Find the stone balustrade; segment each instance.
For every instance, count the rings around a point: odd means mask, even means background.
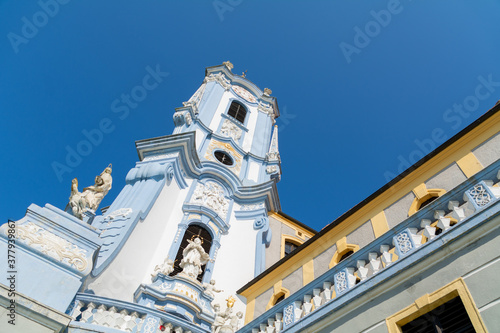
[[[347,258],[328,271],[246,325],[237,332],[268,333],[276,333],[285,331],[300,322],[329,303],[336,302],[342,302],[348,299],[350,290],[357,289],[361,292],[370,289],[369,285],[361,287],[366,283],[417,250],[433,244],[440,245],[437,241],[459,225],[465,225],[462,232],[466,232],[467,228],[466,224],[483,210],[497,202],[500,195],[499,183],[495,184],[494,179],[500,179],[500,161],[497,162],[484,169],[455,188],[435,200],[380,237]],[[384,280],[380,279],[374,283]]]
[[[70,325],[74,327],[89,328],[93,326],[100,326],[99,330],[113,332],[121,331],[135,333],[198,333],[206,331],[190,323],[184,321],[171,315],[166,312],[132,303],[114,300],[87,294],[78,294],[74,303],[69,312],[73,319]]]

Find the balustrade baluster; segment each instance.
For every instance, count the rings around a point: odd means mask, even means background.
[[[368,255],[369,260],[369,264],[372,270],[373,274],[375,274],[379,272],[381,267],[381,262],[379,258],[378,257],[378,253],[374,252],[370,252]]]
[[[384,266],[387,267],[391,265],[392,264],[392,260],[393,254],[389,253],[390,246],[388,245],[381,245],[380,248],[382,262],[386,265]]]
[[[92,322],[92,324],[102,325],[103,324],[103,320],[105,315],[106,307],[105,305],[101,304],[99,306],[94,314]]]
[[[87,308],[86,309],[82,314],[81,320],[80,321],[84,323],[89,322],[90,322],[90,318],[94,317],[93,316],[93,312],[95,308],[96,304],[95,304],[92,302],[91,302],[87,304]]]
[[[304,300],[302,308],[303,312],[302,316],[306,316],[312,312],[313,305],[311,301],[312,297],[311,295],[305,295],[304,298]]]
[[[436,229],[435,227],[431,226],[432,222],[431,220],[427,219],[422,219],[420,225],[423,229],[423,233],[424,235],[428,240],[429,241],[433,239],[435,237]]]
[[[275,320],[274,325],[276,333],[282,332],[281,331],[283,327],[283,323],[282,318],[283,320],[283,314],[281,313],[276,313],[275,318],[276,318],[276,322]]]
[[[302,316],[303,312],[302,307],[302,301],[295,301],[294,304],[295,304],[294,311],[294,322],[298,321]]]
[[[273,318],[269,318],[268,320],[268,324],[266,328],[266,333],[274,333],[275,331],[275,320]]]
[[[369,269],[365,267],[366,265],[366,264],[365,260],[357,260],[357,266],[358,270],[357,272],[359,277],[361,281],[365,280],[367,278]]]
[[[117,313],[115,322],[113,327],[122,330],[124,330],[127,323],[126,318],[129,317],[128,314],[128,312],[124,309]]]
[[[321,296],[321,290],[320,288],[316,288],[314,289],[313,290],[313,302],[315,309],[319,308],[323,303],[324,300],[323,299]]]
[[[464,208],[459,206],[459,202],[457,201],[449,201],[448,205],[448,209],[451,210],[451,216],[459,222],[466,218]]]
[[[74,308],[73,307],[72,316],[73,320],[76,320],[77,317],[82,314],[81,308],[85,305],[85,303],[81,301],[77,301]]]
[[[434,218],[438,219],[438,221],[437,225],[443,232],[447,231],[450,227],[450,218],[445,217],[445,212],[442,210],[436,210],[434,214]]]

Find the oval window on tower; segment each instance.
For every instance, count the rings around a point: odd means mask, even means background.
[[[218,161],[224,164],[229,166],[233,165],[233,159],[226,153],[222,151],[216,151],[214,154],[214,155]]]

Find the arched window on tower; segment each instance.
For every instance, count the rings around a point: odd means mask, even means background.
[[[230,107],[228,111],[228,115],[232,117],[238,121],[243,124],[244,123],[247,111],[243,105],[235,101],[233,101],[230,106]]]
[[[203,227],[195,224],[189,226],[186,230],[179,248],[174,262],[174,271],[169,276],[173,276],[183,271],[179,265],[183,257],[183,252],[188,244],[188,240],[193,240],[197,237],[201,239],[203,248],[207,254],[210,254],[210,250],[212,243],[212,237],[209,231]],[[202,265],[202,272],[198,275],[197,279],[201,282],[204,274],[206,265]]]

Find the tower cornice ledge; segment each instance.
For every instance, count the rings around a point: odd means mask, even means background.
[[[215,163],[208,161],[200,162],[196,149],[195,140],[195,132],[184,133],[136,141],[136,147],[140,161],[142,161],[147,157],[157,156],[165,154],[179,153],[179,158],[184,170],[190,177],[198,179],[203,174],[209,174],[227,185],[233,193],[234,197],[241,200],[245,200],[259,198],[265,198],[269,210],[273,211],[277,211],[281,210],[275,179],[269,181],[258,185],[244,186],[239,178],[231,172]]]

